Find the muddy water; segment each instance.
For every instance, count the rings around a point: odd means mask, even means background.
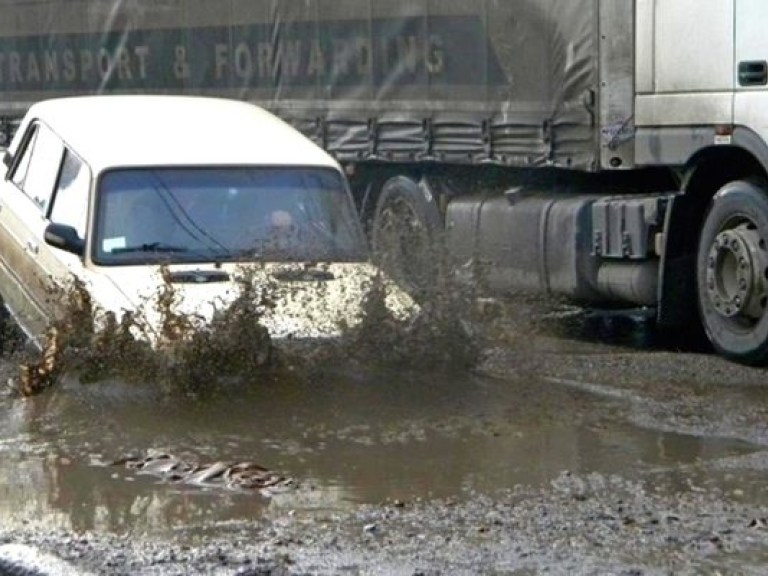
[[[243,382],[205,398],[162,394],[150,379],[143,383],[103,382],[86,386],[73,379],[41,396],[23,399],[0,398],[0,528],[37,527],[44,529],[90,530],[167,536],[179,529],[207,529],[265,515],[345,509],[360,504],[449,497],[457,500],[479,494],[490,494],[519,485],[542,486],[565,472],[630,475],[652,469],[670,483],[686,481],[675,471],[710,460],[747,454],[759,449],[745,442],[692,437],[633,426],[615,416],[611,399],[595,397],[575,388],[529,378],[522,380],[492,379],[469,373],[374,372],[337,369],[314,377],[311,381],[287,383]],[[108,463],[122,456],[143,454],[150,449],[162,450],[199,462],[251,460],[294,479],[297,486],[274,497],[166,483]]]

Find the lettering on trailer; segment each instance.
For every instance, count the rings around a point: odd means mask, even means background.
[[[76,91],[161,90],[241,88],[273,89],[279,86],[315,87],[324,89],[330,86],[370,86],[373,90],[384,86],[473,85],[502,85],[506,81],[478,17],[454,17],[407,18],[366,21],[283,22],[278,28],[268,24],[182,29],[111,31],[104,34],[64,34],[0,38],[0,91]]]

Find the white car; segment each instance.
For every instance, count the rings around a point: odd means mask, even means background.
[[[311,141],[268,112],[245,102],[215,98],[141,95],[64,98],[41,102],[30,108],[4,157],[5,171],[0,190],[0,292],[8,309],[31,338],[37,342],[57,312],[51,286],[65,286],[72,277],[80,279],[99,308],[119,315],[124,311],[141,312],[150,326],[157,321],[157,297],[166,281],[174,287],[177,311],[205,321],[237,296],[236,278],[243,265],[253,265],[253,281],[276,291],[279,297],[263,319],[273,337],[323,337],[338,334],[340,323],[353,324],[360,320],[360,306],[378,271],[368,260],[366,244],[343,172],[335,161]],[[391,283],[386,283],[386,304],[399,314],[407,314],[414,303]]]

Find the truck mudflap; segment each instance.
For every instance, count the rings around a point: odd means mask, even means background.
[[[663,230],[666,210],[673,193],[666,194],[613,196],[557,193],[516,189],[500,196],[478,196],[455,199],[448,207],[446,215],[446,239],[448,251],[462,270],[473,269],[474,279],[491,294],[519,291],[562,295],[584,303],[602,306],[634,305],[652,307],[658,303],[659,264],[663,246]]]

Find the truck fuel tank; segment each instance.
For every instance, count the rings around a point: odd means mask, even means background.
[[[656,302],[659,262],[654,240],[662,230],[668,195],[641,195],[607,196],[603,194],[573,193],[516,188],[501,195],[480,195],[460,197],[449,203],[446,214],[446,241],[449,254],[460,269],[472,270],[474,279],[492,295],[521,291],[563,295],[580,302],[589,303],[653,306]]]

